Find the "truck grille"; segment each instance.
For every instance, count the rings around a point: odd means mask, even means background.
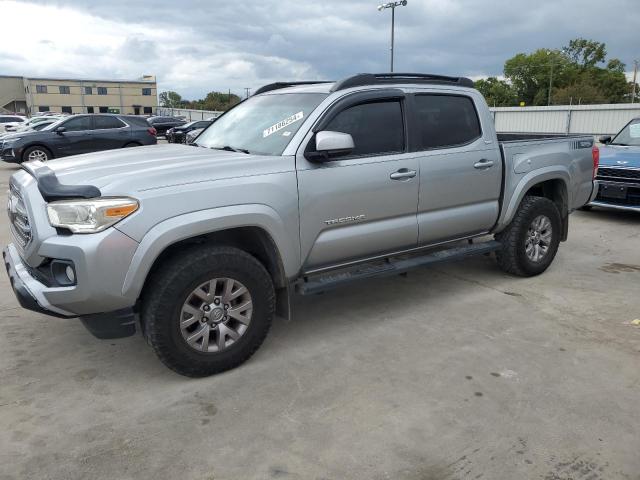
[[[597,179],[601,180],[616,181],[630,183],[640,183],[640,169],[618,168],[599,167],[598,172]]]
[[[21,248],[25,248],[30,242],[32,238],[32,233],[27,211],[21,195],[15,186],[11,183],[8,198],[8,204],[7,209],[10,222],[10,227],[14,238]]]

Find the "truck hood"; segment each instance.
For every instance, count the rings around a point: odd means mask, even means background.
[[[600,166],[612,166],[636,168],[640,168],[640,147],[634,146],[624,146],[609,145],[600,147]]]
[[[224,151],[178,144],[167,144],[120,149],[98,152],[54,160],[46,163],[47,167],[54,171],[60,183],[70,185],[92,185],[98,187],[104,195],[129,194],[139,191],[243,176],[273,173],[273,163],[283,165],[279,162],[269,162],[271,157]]]

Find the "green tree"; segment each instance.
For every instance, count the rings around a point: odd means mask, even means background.
[[[570,41],[569,45],[560,50],[555,49],[539,49],[530,54],[520,53],[505,62],[504,73],[507,80],[515,89],[518,100],[523,101],[528,105],[546,105],[551,97],[551,104],[570,103],[617,103],[629,101],[631,89],[625,78],[625,64],[618,59],[607,59],[606,45],[601,42],[579,38]],[[552,91],[549,97],[550,83]]]
[[[490,77],[486,79],[481,79],[475,82],[475,86],[485,98],[489,106],[493,107],[510,106],[518,105],[518,96],[516,91],[511,84],[503,80],[500,80],[495,77]]]
[[[177,92],[173,91],[164,91],[159,94],[159,99],[162,107],[173,108],[178,108],[182,106],[183,101],[181,96]]]

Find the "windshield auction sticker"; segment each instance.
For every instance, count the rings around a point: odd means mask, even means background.
[[[295,122],[301,120],[304,116],[302,111],[301,111],[275,124],[268,128],[263,131],[263,139],[273,134]]]
[[[630,136],[633,138],[640,138],[640,123],[634,123],[636,124],[632,124],[629,126]]]

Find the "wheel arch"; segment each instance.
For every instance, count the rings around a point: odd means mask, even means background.
[[[287,234],[284,223],[273,209],[265,205],[239,205],[231,207],[224,207],[199,211],[170,218],[154,226],[142,237],[126,274],[122,289],[122,295],[134,302],[138,300],[152,269],[157,268],[165,258],[192,244],[212,243],[218,245],[236,246],[253,255],[264,264],[272,277],[276,288],[285,288],[288,284],[288,279],[296,275],[299,268],[300,258],[299,239]]]
[[[533,175],[528,179],[526,175],[515,189],[510,201],[496,230],[498,232],[505,228],[512,220],[523,199],[527,196],[537,196],[547,198],[555,204],[561,216],[562,222],[562,231],[561,240],[566,241],[568,233],[568,220],[570,199],[569,198],[569,175],[567,171],[561,170],[552,170],[543,172],[538,171],[532,172]]]
[[[28,160],[24,158],[24,155],[27,150],[34,147],[38,147],[42,148],[48,152],[52,156],[49,158],[56,158],[56,157],[52,149],[45,144],[35,141],[37,142],[30,143],[23,147],[23,151],[21,157],[21,162],[28,161]]]

